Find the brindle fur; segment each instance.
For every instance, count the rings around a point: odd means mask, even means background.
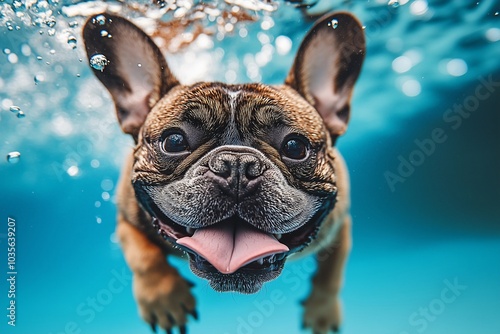
[[[303,324],[319,334],[338,330],[342,318],[338,294],[342,285],[344,265],[351,246],[351,219],[349,213],[349,183],[347,169],[341,155],[333,146],[337,138],[345,132],[350,113],[349,100],[364,57],[364,38],[360,24],[348,13],[335,13],[326,16],[317,23],[302,43],[285,85],[273,86],[258,84],[231,85],[203,82],[188,86],[180,84],[170,71],[160,51],[141,30],[122,18],[106,14],[107,22],[102,27],[89,18],[83,32],[89,57],[97,53],[105,53],[112,62],[105,71],[93,71],[111,93],[123,131],[131,135],[137,144],[124,165],[118,188],[118,219],[117,232],[127,261],[134,275],[134,292],[141,316],[155,328],[157,324],[169,332],[176,326],[185,334],[188,314],[196,317],[195,300],[190,291],[191,287],[166,260],[167,255],[184,255],[160,237],[151,223],[153,217],[145,208],[149,199],[142,190],[145,185],[165,185],[183,180],[188,171],[215,148],[227,145],[235,145],[257,149],[281,172],[288,185],[321,201],[320,211],[306,224],[317,224],[319,228],[313,241],[304,245],[304,250],[291,256],[296,257],[317,253],[318,269],[313,278],[313,288],[305,302]],[[187,157],[166,159],[159,146],[166,127],[179,127],[191,134],[194,149]],[[288,133],[297,133],[310,141],[310,156],[302,162],[285,163],[279,152],[283,136]],[[340,29],[334,33],[325,26],[334,18],[338,20]],[[104,28],[113,36],[112,41],[102,39],[99,32]],[[128,69],[139,62],[143,63],[141,69]],[[136,41],[139,45],[130,45],[130,40]],[[144,56],[134,50],[140,49]]]

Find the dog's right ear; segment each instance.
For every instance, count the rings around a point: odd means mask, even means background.
[[[151,109],[168,91],[179,83],[169,69],[165,59],[161,52],[151,39],[139,28],[126,19],[105,13],[90,17],[83,28],[83,36],[87,54],[89,59],[97,55],[104,55],[107,60],[101,61],[100,66],[91,66],[95,75],[102,82],[112,95],[116,108],[117,116],[123,131],[132,135],[136,140],[140,128]]]

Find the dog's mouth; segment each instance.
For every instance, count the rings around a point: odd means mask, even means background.
[[[278,277],[288,256],[300,250],[309,244],[317,232],[318,228],[317,224],[307,224],[291,232],[285,233],[269,233],[253,226],[238,217],[232,217],[207,227],[197,228],[183,226],[171,220],[156,208],[154,212],[153,225],[164,239],[188,254],[192,271],[197,275],[208,280],[213,288],[218,291],[237,291],[245,293],[253,293],[259,290],[263,283]]]

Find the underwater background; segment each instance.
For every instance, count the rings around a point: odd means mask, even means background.
[[[171,69],[184,84],[212,79],[229,83],[259,81],[274,84],[284,81],[300,42],[313,22],[309,17],[331,10],[346,10],[355,14],[365,27],[367,42],[366,62],[354,91],[351,121],[347,133],[337,143],[347,162],[351,176],[354,245],[348,264],[342,296],[345,316],[342,333],[369,334],[460,333],[500,334],[500,2],[493,0],[468,1],[418,0],[319,1],[315,6],[299,9],[297,1],[222,0],[205,2],[204,16],[194,11],[202,2],[191,0],[169,0],[156,5],[145,1],[110,2],[65,0],[0,1],[0,281],[0,333],[72,334],[81,333],[151,333],[148,325],[139,318],[131,289],[131,275],[115,238],[115,189],[122,162],[134,143],[119,130],[109,94],[89,70],[81,39],[81,28],[87,16],[106,10],[128,17],[151,33],[160,18],[165,21],[194,17],[206,29],[200,34],[193,25],[171,41],[167,58]],[[213,292],[206,282],[194,276],[183,261],[172,259],[184,276],[197,284],[194,290],[201,320],[189,322],[189,333],[238,334],[307,333],[300,330],[302,311],[299,302],[307,296],[314,267],[313,257],[288,263],[282,275],[254,295]],[[15,275],[8,265],[8,227],[15,224]],[[8,325],[9,304],[14,298],[16,307],[15,327]],[[11,275],[15,276],[15,298],[9,296]]]

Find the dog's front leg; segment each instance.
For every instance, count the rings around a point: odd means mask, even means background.
[[[195,300],[190,291],[192,284],[188,282],[179,275],[178,271],[167,263],[165,252],[147,238],[146,235],[119,215],[118,220],[117,232],[127,262],[133,273],[133,284],[134,294],[138,304],[141,317],[150,324],[155,332],[157,324],[171,334],[173,327],[180,327],[180,333],[186,333],[187,314],[191,314],[196,319]]]
[[[351,246],[351,217],[345,217],[336,239],[327,247],[319,251],[317,255],[318,269],[313,278],[313,284],[312,291],[304,303],[305,312],[304,313],[303,325],[312,329],[314,334],[326,334],[330,332],[338,332],[341,322],[342,315],[339,295],[343,282],[344,268]]]

